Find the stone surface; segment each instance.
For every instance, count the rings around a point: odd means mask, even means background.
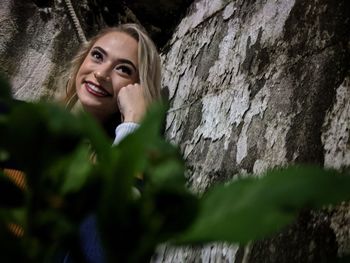
[[[163,85],[168,90],[171,108],[167,117],[167,134],[170,140],[180,145],[189,167],[189,180],[194,190],[200,192],[204,191],[212,184],[249,173],[259,174],[269,168],[294,163],[312,163],[339,168],[349,167],[349,79],[349,3],[345,1],[314,0],[310,1],[216,1],[200,0],[193,4],[173,35],[170,48],[163,56],[164,74]],[[333,262],[337,254],[345,254],[348,250],[349,228],[346,210],[335,210],[331,213],[321,212],[304,213],[294,226],[277,236],[256,243],[243,250],[244,257],[235,256],[235,262]],[[198,262],[194,260],[187,260],[189,252],[182,249],[162,256],[163,262],[176,262],[171,259],[173,254],[182,255],[180,262]],[[217,255],[205,260],[202,258],[199,262],[220,262],[221,256]],[[194,250],[194,254],[206,253],[204,249]],[[233,251],[232,255],[240,254]]]
[[[13,0],[3,0],[1,4],[0,49],[0,70],[6,74],[12,84],[14,97],[21,100],[36,100],[53,97],[55,93],[60,85],[59,80],[63,71],[78,45],[77,39],[66,14],[63,7],[63,3],[55,0],[55,4],[48,7],[38,7],[33,1],[25,1],[21,2]]]
[[[324,163],[326,167],[341,169],[350,166],[350,94],[350,73],[344,80],[342,84],[337,88],[336,93],[335,103],[333,105],[331,110],[327,113],[323,128],[322,137],[323,147],[324,145],[325,158]]]

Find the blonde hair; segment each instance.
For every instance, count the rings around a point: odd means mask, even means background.
[[[154,43],[142,27],[137,24],[123,24],[116,27],[111,27],[101,30],[98,34],[82,45],[75,57],[72,59],[69,76],[66,88],[66,95],[63,100],[67,108],[70,109],[75,105],[78,100],[77,94],[76,93],[75,80],[80,67],[91,49],[98,39],[107,34],[113,32],[120,32],[125,33],[135,39],[138,43],[138,54],[139,76],[139,82],[144,88],[144,95],[148,104],[161,98],[160,92],[161,86],[161,73],[160,56]]]

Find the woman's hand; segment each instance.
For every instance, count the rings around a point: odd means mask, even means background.
[[[147,105],[146,100],[144,96],[144,88],[140,84],[136,83],[134,84],[130,84],[120,89],[118,96],[118,104],[119,110],[122,116],[122,122],[130,122],[139,123],[143,117],[147,109]]]

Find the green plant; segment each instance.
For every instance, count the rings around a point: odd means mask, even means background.
[[[317,208],[349,199],[350,176],[341,175],[336,171],[307,166],[297,166],[269,171],[259,179],[251,177],[238,180],[226,185],[215,185],[201,197],[196,196],[185,188],[184,163],[177,148],[162,138],[161,129],[166,110],[163,105],[154,105],[147,114],[140,128],[115,147],[111,147],[111,142],[95,122],[85,114],[74,116],[57,105],[45,103],[17,103],[11,99],[8,85],[1,79],[0,103],[7,108],[7,113],[0,113],[0,162],[12,161],[26,173],[26,191],[19,191],[4,174],[0,173],[0,240],[3,251],[0,255],[1,262],[38,262],[51,261],[61,252],[70,251],[76,260],[82,262],[83,258],[79,249],[78,232],[79,225],[86,216],[92,213],[96,214],[108,262],[148,262],[158,244],[165,242],[184,245],[216,241],[225,241],[243,244],[272,234],[291,222],[302,208]],[[23,238],[15,238],[8,229],[8,224],[14,222],[21,225],[25,230]],[[145,180],[141,195],[135,194],[135,178],[141,174]],[[96,164],[89,160],[93,152],[98,156]]]

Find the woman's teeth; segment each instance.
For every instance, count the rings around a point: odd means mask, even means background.
[[[86,83],[86,84],[89,89],[102,96],[108,96],[109,94],[105,91],[91,83]]]

